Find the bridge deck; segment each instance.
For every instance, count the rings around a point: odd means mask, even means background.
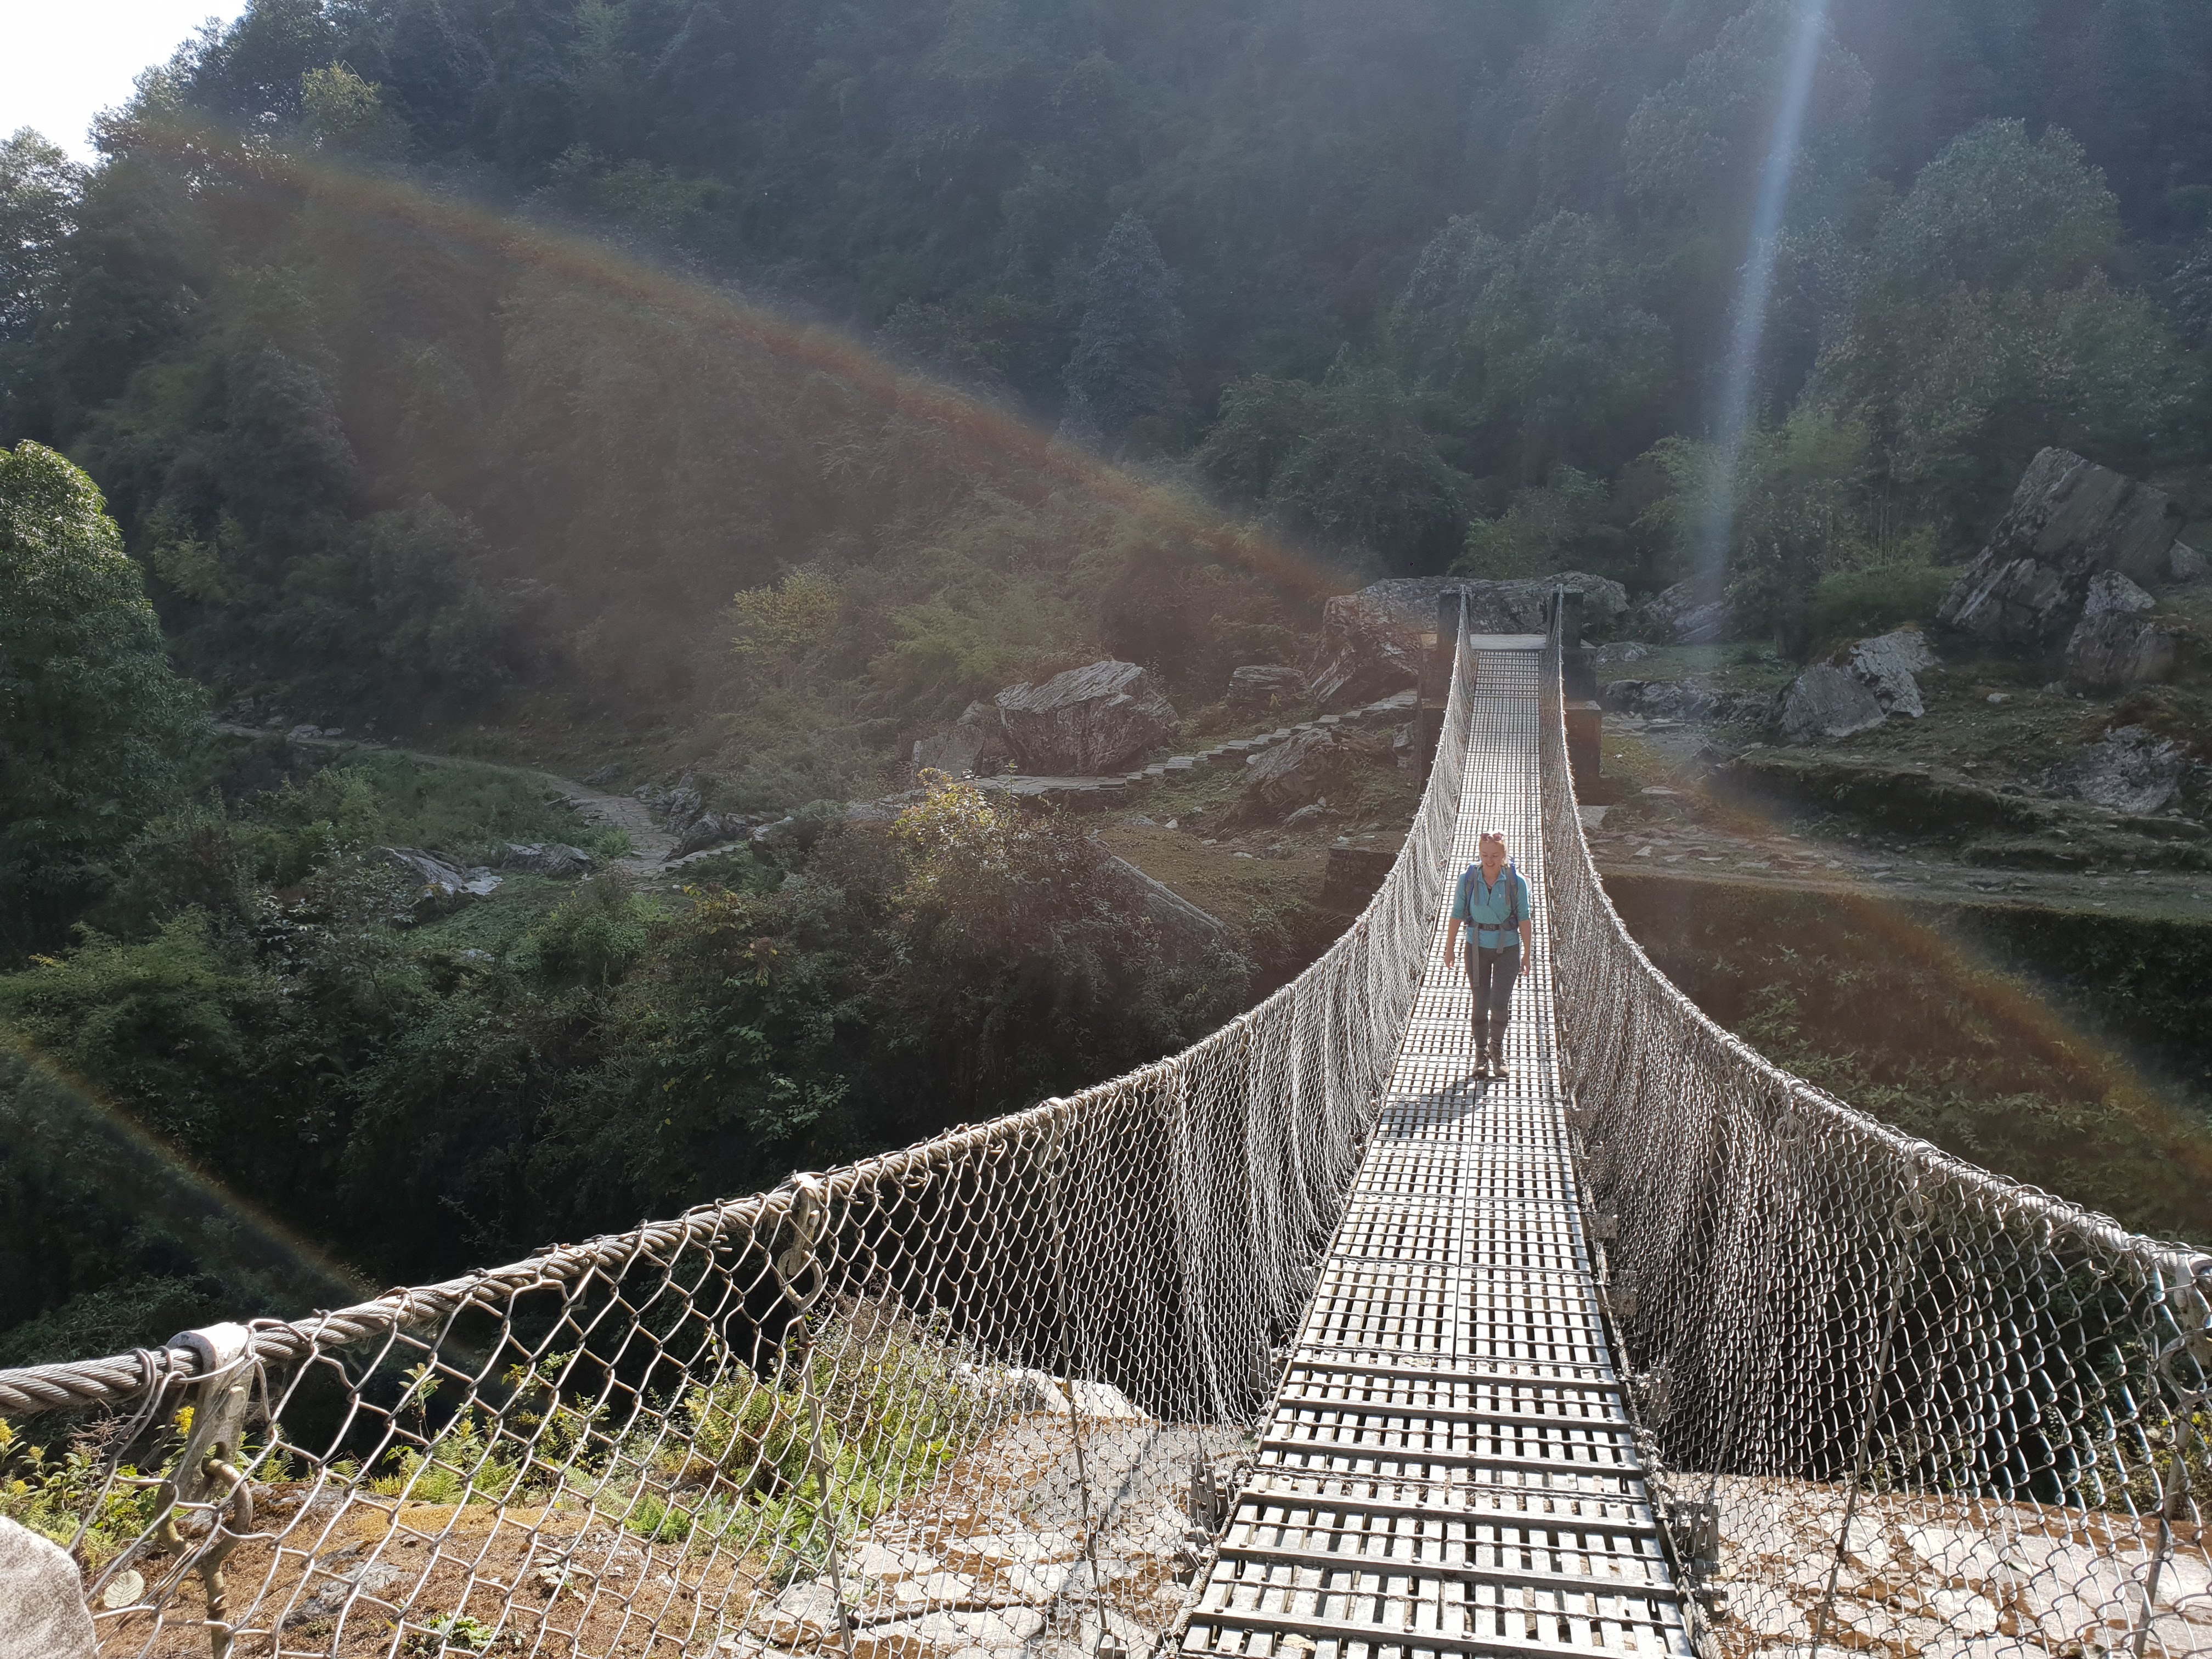
[[[1505,1082],[1471,1082],[1470,994],[1462,971],[1443,960],[1443,914],[1374,1134],[1290,1362],[1257,1461],[1187,1626],[1182,1652],[1320,1658],[1691,1652],[1597,1307],[1597,1287],[1568,1149],[1556,1052],[1539,810],[1535,651],[1484,651],[1452,868],[1474,861],[1479,830],[1498,826],[1536,897],[1533,957],[1516,992]]]

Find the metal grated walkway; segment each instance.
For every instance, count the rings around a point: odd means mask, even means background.
[[[1538,788],[1537,641],[1481,651],[1468,763],[1454,843],[1454,873],[1475,859],[1478,831],[1498,826],[1536,899],[1533,956],[1516,991],[1505,1082],[1472,1083],[1469,992],[1462,969],[1443,960],[1443,914],[1386,1097],[1246,1486],[1186,1626],[1182,1653],[1367,1659],[1475,1655],[1691,1653],[1599,1314],[1593,1259],[1575,1188],[1555,1047]]]

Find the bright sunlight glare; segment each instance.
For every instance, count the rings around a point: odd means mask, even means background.
[[[1723,575],[1734,506],[1735,480],[1774,276],[1776,246],[1787,206],[1827,15],[1827,0],[1802,0],[1767,155],[1763,167],[1735,306],[1715,434],[1717,450],[1715,486],[1709,493],[1707,520],[1699,528],[1696,550],[1700,599],[1717,598]]]
[[[8,16],[9,49],[0,54],[0,137],[29,125],[82,162],[95,155],[88,133],[95,115],[127,100],[141,71],[164,62],[210,17],[226,26],[243,10],[243,0],[77,0],[69,6],[9,6],[0,9]]]

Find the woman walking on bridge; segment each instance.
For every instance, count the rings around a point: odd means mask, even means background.
[[[1532,908],[1528,884],[1507,860],[1503,833],[1484,831],[1479,840],[1480,862],[1468,866],[1460,878],[1451,910],[1445,951],[1447,962],[1453,960],[1462,925],[1469,929],[1464,963],[1473,994],[1472,1019],[1476,1055],[1473,1078],[1504,1078],[1504,1037],[1510,1017],[1511,992],[1527,951],[1532,948]]]

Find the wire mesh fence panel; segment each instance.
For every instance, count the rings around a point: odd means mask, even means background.
[[[1434,775],[1396,865],[1353,926],[1296,981],[1185,1052],[1065,1099],[667,1221],[307,1320],[215,1328],[160,1350],[0,1374],[21,1484],[0,1494],[1,1510],[64,1541],[82,1565],[103,1655],[842,1654],[860,1659],[1020,1649],[1097,1655],[1147,1649],[1175,1618],[1220,1498],[1274,1389],[1275,1352],[1297,1326],[1388,1068],[1443,882],[1468,713],[1455,684]]]
[[[1557,672],[1545,675],[1544,817],[1563,1046],[1575,1091],[1585,1182],[1615,1226],[1612,1272],[1631,1294],[1622,1329],[1641,1418],[1683,1515],[1708,1531],[1701,1548],[1728,1615],[1714,1626],[1723,1652],[2174,1656],[2212,1653],[2212,1566],[2202,1524],[2212,1489],[2212,1256],[2150,1239],[1899,1134],[1771,1065],[1690,1004],[1637,947],[1606,896],[1579,826]]]
[[[757,1195],[312,1319],[215,1328],[163,1349],[0,1374],[0,1410],[14,1436],[0,1508],[72,1548],[106,1655],[833,1654],[904,1659],[1020,1649],[1092,1658],[1146,1648],[1173,1626],[1306,1312],[1408,1013],[1443,891],[1471,723],[1464,641],[1432,779],[1392,873],[1346,934],[1291,985],[1182,1054],[1063,1099]],[[1688,1004],[1621,928],[1588,856],[1566,758],[1555,641],[1539,680],[1544,880],[1557,1036],[1613,1322],[1670,1550],[1727,1601],[1707,1642],[1726,1654],[1849,1650],[1893,1656],[2212,1653],[2212,1571],[2201,1526],[2212,1472],[2212,1261],[1986,1174],[1884,1127],[1770,1065]]]

